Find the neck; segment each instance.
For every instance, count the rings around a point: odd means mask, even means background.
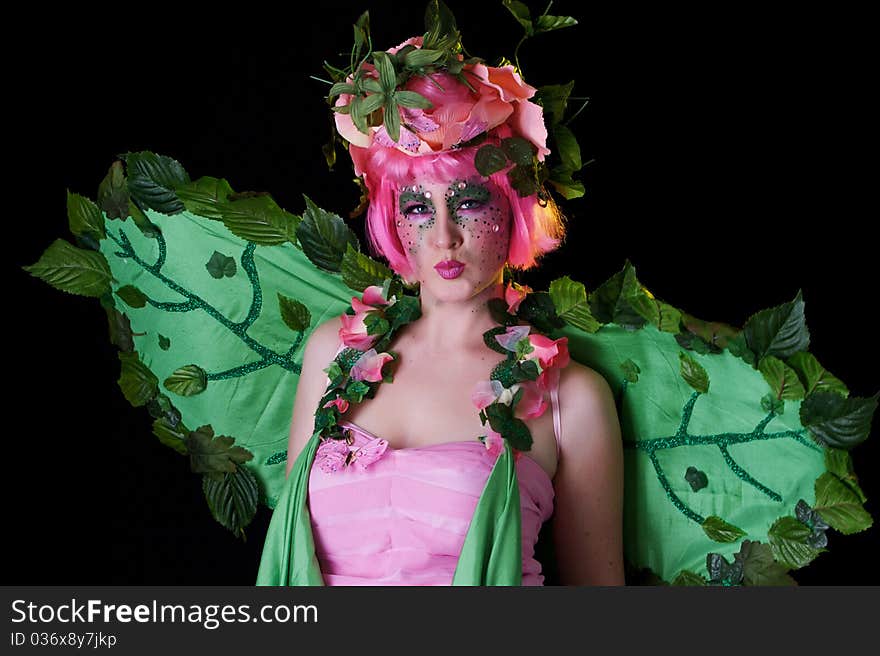
[[[442,354],[446,357],[453,357],[460,352],[483,347],[482,335],[485,331],[497,326],[486,305],[491,298],[504,298],[504,283],[500,280],[491,284],[476,295],[468,299],[451,302],[441,300],[428,294],[421,294],[421,317],[415,324],[420,341],[428,354]]]

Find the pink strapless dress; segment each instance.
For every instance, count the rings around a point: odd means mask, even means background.
[[[339,424],[352,430],[353,450],[363,447],[374,452],[364,466],[344,466],[332,471],[323,453],[317,454],[309,478],[309,506],[317,556],[326,585],[450,585],[472,516],[495,461],[479,440],[451,442],[422,447],[394,449],[388,446],[378,455],[379,438],[349,421]],[[554,513],[554,490],[550,478],[536,461],[524,454],[515,462],[521,499],[523,585],[543,585],[540,563],[533,556],[541,525]],[[559,453],[558,375],[550,393]]]

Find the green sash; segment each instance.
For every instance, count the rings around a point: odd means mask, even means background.
[[[520,499],[514,456],[507,442],[496,461],[480,497],[462,547],[452,584],[467,586],[516,586],[522,583],[522,544]],[[315,586],[324,584],[315,549],[308,506],[308,486],[311,467],[320,441],[315,431],[295,462],[272,516],[263,549],[256,585],[271,586]]]

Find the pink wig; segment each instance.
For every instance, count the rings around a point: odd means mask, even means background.
[[[384,256],[393,270],[408,280],[413,273],[395,227],[399,188],[422,181],[436,182],[456,178],[481,177],[474,164],[474,157],[479,147],[487,143],[499,144],[501,139],[513,135],[510,127],[504,123],[493,130],[487,140],[477,146],[414,156],[374,143],[368,148],[349,145],[356,174],[362,175],[369,194],[366,231],[370,248],[374,254]],[[511,235],[507,263],[510,267],[525,270],[535,267],[539,257],[558,248],[564,237],[563,217],[551,199],[542,205],[536,194],[522,198],[511,186],[505,168],[489,177],[506,196],[512,213]]]

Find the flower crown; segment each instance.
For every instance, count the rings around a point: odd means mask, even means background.
[[[369,31],[369,15],[366,11],[354,26],[355,42],[347,70],[324,65],[335,81],[327,97],[332,102],[337,133],[349,147],[364,148],[386,147],[411,156],[434,154],[481,144],[498,126],[506,125],[513,135],[502,138],[499,145],[486,143],[478,149],[474,166],[484,176],[506,169],[511,185],[522,196],[545,196],[544,183],[549,181],[567,200],[584,195],[583,184],[571,178],[583,166],[577,140],[562,120],[574,83],[536,88],[524,82],[518,64],[518,48],[528,37],[577,24],[572,17],[542,15],[533,20],[527,7],[521,2],[503,3],[526,30],[514,56],[517,66],[506,59],[491,67],[478,57],[465,58],[455,18],[442,1],[431,0],[426,11],[426,34],[410,38],[388,51],[373,51]],[[325,151],[330,167],[336,161],[332,143]],[[554,149],[556,157],[552,169],[546,161]],[[548,138],[554,142],[555,149],[548,148]]]

